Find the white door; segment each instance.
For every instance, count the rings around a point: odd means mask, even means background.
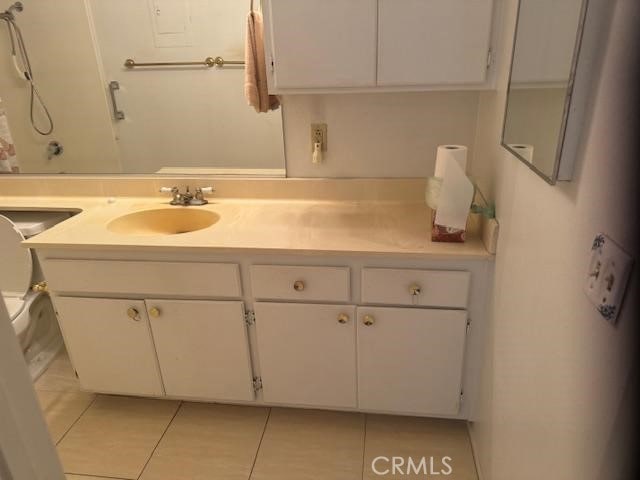
[[[467,312],[462,310],[447,310],[371,307],[357,307],[358,383],[359,407],[366,410],[441,415],[456,415],[460,406],[461,383],[466,332]]]
[[[0,300],[0,479],[64,479],[62,468],[42,414],[25,361],[4,303]]]
[[[355,307],[334,305],[286,304],[256,302],[255,306],[257,341],[264,397],[265,402],[327,407],[356,407]]]
[[[78,375],[82,387],[87,390],[107,393],[162,396],[163,391],[152,338],[144,303],[138,300],[95,298],[56,297],[54,300],[59,322],[72,363]]]
[[[166,394],[174,397],[214,400],[239,400],[250,401],[254,399],[253,380],[243,303],[238,301],[206,301],[146,300],[147,307]]]
[[[376,67],[376,18],[377,0],[270,0],[264,2],[266,49],[267,63],[273,60],[274,64],[270,87],[276,89],[340,87],[375,87]]]
[[[449,85],[480,84],[485,81],[492,20],[492,0],[379,0],[378,27],[378,86],[407,85]]]

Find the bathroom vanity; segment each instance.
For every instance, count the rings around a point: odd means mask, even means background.
[[[308,407],[470,419],[478,389],[480,357],[493,259],[475,233],[465,244],[437,244],[429,241],[429,210],[424,204],[256,201],[220,201],[201,207],[169,207],[163,199],[136,199],[90,207],[64,223],[25,244],[38,250],[69,354],[83,389],[97,392],[208,401]],[[131,225],[131,233],[124,232],[120,219],[134,211],[147,220],[165,208],[182,213],[212,211],[218,219],[211,227],[182,234],[140,234],[141,224]]]

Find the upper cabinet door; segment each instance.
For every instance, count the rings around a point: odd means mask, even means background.
[[[377,82],[379,86],[449,85],[481,84],[486,80],[492,17],[492,0],[378,0],[378,75]]]
[[[270,90],[305,88],[374,87],[376,80],[376,34],[377,0],[270,0],[264,3],[266,27],[267,56],[268,72],[270,61],[274,62],[270,85]]]

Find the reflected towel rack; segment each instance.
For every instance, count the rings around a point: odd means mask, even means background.
[[[177,66],[205,66],[210,68],[213,67],[223,67],[226,65],[245,65],[245,61],[235,61],[225,60],[219,56],[214,58],[210,57],[205,58],[204,61],[186,62],[137,62],[130,58],[125,60],[124,65],[127,69],[131,69],[141,67],[154,67]]]

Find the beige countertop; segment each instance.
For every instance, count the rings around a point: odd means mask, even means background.
[[[25,246],[38,248],[167,251],[178,249],[194,251],[250,251],[254,253],[374,255],[472,259],[491,258],[478,231],[470,231],[466,242],[461,244],[430,241],[430,209],[422,203],[390,202],[323,201],[235,199],[213,199],[207,206],[170,207],[166,198],[120,197],[111,202],[105,197],[50,197],[0,196],[0,209],[9,210],[35,209],[42,210],[73,210],[81,213],[24,242]],[[158,208],[180,208],[212,210],[220,215],[220,220],[214,225],[202,230],[174,235],[135,235],[114,233],[107,229],[107,224],[114,219],[131,212]]]

